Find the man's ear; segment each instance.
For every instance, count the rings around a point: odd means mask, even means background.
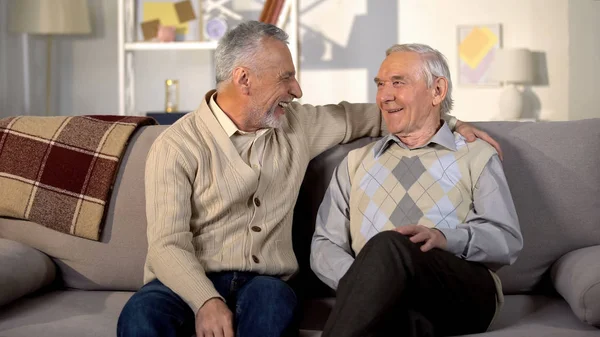
[[[247,68],[243,67],[237,67],[233,70],[232,79],[234,84],[237,89],[244,95],[248,95],[250,91],[250,83],[249,72]]]
[[[439,77],[434,80],[434,82],[432,87],[433,101],[433,105],[436,106],[442,103],[446,96],[448,88],[448,80],[444,77]]]

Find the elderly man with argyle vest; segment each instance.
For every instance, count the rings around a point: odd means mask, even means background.
[[[524,245],[516,212],[499,157],[493,147],[481,140],[469,143],[459,133],[453,133],[442,117],[452,109],[452,84],[446,60],[441,53],[425,44],[394,45],[387,52],[375,81],[377,88],[377,102],[390,134],[362,148],[350,152],[336,169],[318,213],[311,254],[311,266],[321,280],[337,291],[337,299],[322,336],[347,337],[388,336],[435,336],[480,333],[488,328],[503,302],[502,287],[495,271],[502,266],[512,264]]]

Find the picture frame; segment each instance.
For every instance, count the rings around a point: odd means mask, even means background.
[[[136,40],[140,42],[151,42],[156,40],[155,36],[158,29],[158,24],[175,27],[175,36],[174,41],[180,42],[203,41],[202,8],[202,0],[135,0],[135,14]]]
[[[457,26],[457,83],[463,86],[500,86],[501,83],[490,78],[490,72],[496,53],[502,46],[502,25],[498,23],[493,24],[469,25],[461,25]]]

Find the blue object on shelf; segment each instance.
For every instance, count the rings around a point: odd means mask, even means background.
[[[187,112],[175,112],[171,113],[161,112],[149,112],[145,115],[148,117],[151,117],[155,119],[160,125],[170,125],[177,121],[180,118],[187,114]]]

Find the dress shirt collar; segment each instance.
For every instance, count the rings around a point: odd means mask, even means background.
[[[428,147],[432,143],[440,145],[452,151],[456,151],[457,149],[455,141],[455,137],[445,121],[442,120],[442,125],[435,135],[430,139],[428,143],[418,148]],[[402,148],[411,150],[394,134],[389,134],[382,139],[376,144],[374,149],[375,157],[378,157],[384,153],[389,147],[392,143],[396,143]]]

